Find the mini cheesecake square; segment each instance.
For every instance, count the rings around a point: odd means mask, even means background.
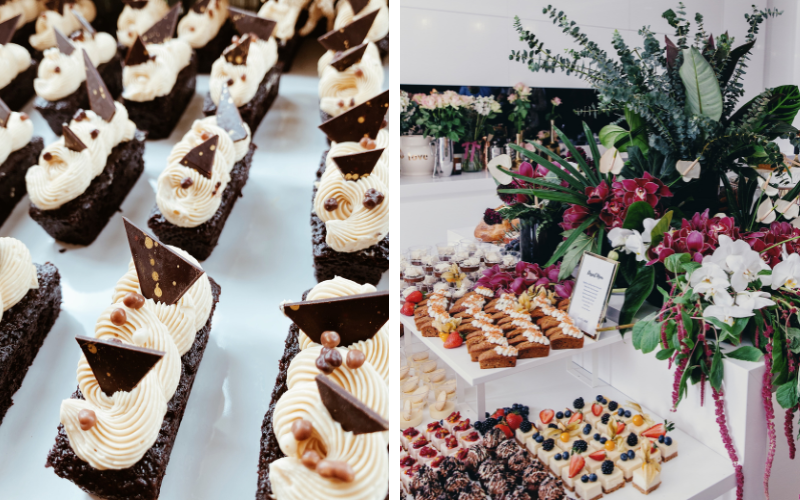
[[[401,444],[404,449],[408,450],[411,442],[415,439],[421,434],[419,430],[415,428],[409,428],[401,432]]]
[[[457,439],[451,436],[441,447],[440,452],[445,456],[453,456],[462,448],[459,443]]]
[[[584,412],[584,421],[591,424],[595,428],[600,421],[602,416],[602,412],[600,415],[595,415],[590,409]]]
[[[479,433],[473,430],[471,433],[457,437],[462,447],[469,448],[477,444],[482,444],[483,440]]]
[[[438,430],[434,432],[430,439],[431,443],[437,450],[441,450],[447,438],[451,436],[450,432],[443,428]]]
[[[427,425],[424,431],[424,434],[429,441],[432,441],[434,436],[436,432],[443,429],[449,432],[449,430],[444,428],[439,421],[435,421],[427,424]]]
[[[561,477],[562,473],[564,469],[569,469],[569,464],[570,460],[569,457],[556,460],[556,457],[562,455],[559,453],[555,453],[549,460],[547,464],[551,472],[557,477]]]
[[[589,473],[595,473],[599,475],[602,464],[607,459],[605,456],[600,460],[596,460],[592,457],[590,452],[585,458],[585,467]]]
[[[663,462],[667,462],[677,457],[678,455],[678,446],[676,441],[672,440],[671,445],[667,445],[664,443],[660,443],[656,441],[656,446],[660,451],[662,458]]]
[[[418,462],[423,465],[428,465],[432,462],[439,456],[439,452],[431,446],[427,446],[420,449],[419,454]]]
[[[545,450],[544,447],[540,447],[538,451],[537,457],[539,458],[540,462],[549,468],[549,464],[552,457],[557,453],[561,453],[561,450],[554,446],[552,450],[548,451]]]
[[[558,436],[555,440],[557,447],[561,449],[561,451],[571,451],[573,447],[574,443],[578,438],[570,437],[569,441],[564,442]]]
[[[407,450],[410,456],[411,456],[419,461],[419,453],[421,449],[430,444],[425,436],[420,435],[412,441]]]
[[[634,471],[633,475],[632,484],[637,490],[646,495],[656,490],[661,485],[660,472],[657,472],[653,478],[648,482],[645,471],[640,467]]]
[[[520,444],[524,445],[530,436],[531,437],[537,430],[532,426],[528,432],[523,432],[521,428],[516,429],[515,434],[516,439]]]
[[[607,475],[602,473],[603,472],[598,473],[598,481],[601,485],[604,493],[609,494],[625,486],[626,481],[624,477],[624,473],[617,467],[615,467],[611,474]]]
[[[537,456],[538,452],[541,447],[541,443],[537,442],[533,435],[525,440],[525,446],[532,455]]]
[[[564,487],[569,491],[574,492],[576,487],[576,484],[581,482],[581,477],[585,474],[589,474],[585,467],[581,469],[575,477],[569,477],[569,466],[562,468],[561,478]]]
[[[623,474],[626,481],[630,482],[632,479],[634,471],[641,468],[643,462],[642,457],[636,456],[632,459],[629,459],[624,461],[620,459],[615,462],[616,468],[620,470]]]
[[[579,476],[575,486],[575,492],[581,500],[597,500],[603,497],[603,491],[599,480],[594,482],[590,481],[583,483]]]

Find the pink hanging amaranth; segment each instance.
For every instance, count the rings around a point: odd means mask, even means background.
[[[791,460],[794,460],[796,451],[796,449],[793,431],[793,422],[794,414],[797,408],[798,407],[794,407],[786,410],[785,415],[785,419],[784,426],[785,434],[789,448],[789,456]]]
[[[772,403],[772,376],[771,372],[772,364],[772,345],[767,343],[765,358],[765,370],[763,378],[762,395],[766,418],[769,442],[768,452],[765,466],[764,479],[764,492],[766,500],[769,500],[769,480],[776,450],[776,435],[774,423],[774,411]]]
[[[678,313],[677,330],[679,342],[681,347],[681,353],[687,355],[677,362],[673,384],[672,402],[673,406],[672,411],[675,411],[680,397],[680,382],[689,360],[689,350],[687,345],[683,341],[686,336],[686,332],[683,323],[680,318],[682,307],[678,307]]]
[[[722,390],[717,390],[712,385],[712,397],[715,403],[715,407],[716,421],[719,425],[721,437],[728,453],[736,474],[737,494],[737,500],[743,500],[743,491],[744,477],[741,465],[738,464],[738,457],[730,435],[726,420],[724,404],[724,394]]]
[[[705,406],[704,405],[705,384],[706,380],[705,379],[705,375],[701,373],[700,386],[700,399],[701,407]]]

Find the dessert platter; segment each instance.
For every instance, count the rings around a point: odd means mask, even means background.
[[[294,10],[245,11],[220,0],[198,0],[185,10],[162,0],[125,1],[114,30],[101,31],[98,8],[89,0],[49,2],[10,0],[0,8],[0,58],[17,69],[0,87],[0,299],[0,496],[7,498],[119,499],[351,497],[354,491],[367,500],[388,499],[389,296],[387,290],[389,210],[388,91],[388,7],[385,1],[308,2]],[[288,21],[298,34],[277,36]],[[328,69],[346,74],[337,81]]]

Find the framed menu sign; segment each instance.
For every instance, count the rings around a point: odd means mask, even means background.
[[[618,268],[620,262],[589,252],[584,252],[579,268],[575,286],[571,297],[568,313],[573,320],[574,324],[590,337],[597,339],[599,335],[597,329],[604,321],[610,295]]]

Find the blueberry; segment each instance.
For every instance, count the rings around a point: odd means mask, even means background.
[[[590,476],[590,481],[595,482],[597,481],[597,475],[594,473],[593,472]]]
[[[618,416],[623,417],[625,414],[625,410],[621,408],[617,411]]]
[[[535,433],[531,436],[535,439],[541,434],[538,432]]]
[[[564,413],[564,416],[567,418],[571,417],[572,413],[571,411],[567,409]]]
[[[595,433],[593,436],[594,439],[598,441],[600,440],[600,435],[599,433]]]
[[[623,454],[618,458],[623,461],[627,461],[628,459],[627,454]]]
[[[562,457],[560,453],[557,453],[554,457],[554,458],[556,461],[560,461]]]
[[[586,425],[583,430],[583,434],[586,435],[587,435],[591,432],[592,428],[590,424],[586,424]]]
[[[540,435],[539,435],[535,438],[536,442],[541,443],[544,441],[544,436]]]
[[[661,443],[665,443],[665,437],[662,435],[658,437],[658,442]]]
[[[563,419],[564,417],[564,413],[559,411],[559,412],[556,413],[556,418],[559,419]]]
[[[604,398],[603,398],[601,402],[603,405],[607,405],[608,404],[608,400]]]
[[[583,475],[581,478],[581,480],[583,483],[587,483],[589,481],[589,477],[587,475]]]
[[[603,401],[603,399],[602,395],[598,395],[596,398],[596,401],[599,403]]]
[[[605,444],[607,442],[607,438],[603,437],[602,436],[600,440],[601,444]]]
[[[554,423],[550,423],[549,425],[548,423],[548,428],[551,428],[558,429],[558,425],[557,425]]]
[[[628,410],[624,412],[625,419],[626,418],[631,418],[632,414],[630,410]]]
[[[664,444],[668,445],[666,446],[671,446],[672,442],[672,438],[670,437],[666,437],[664,440]]]
[[[628,458],[631,459],[631,460],[635,458],[635,451],[633,450],[629,450],[627,453]]]

